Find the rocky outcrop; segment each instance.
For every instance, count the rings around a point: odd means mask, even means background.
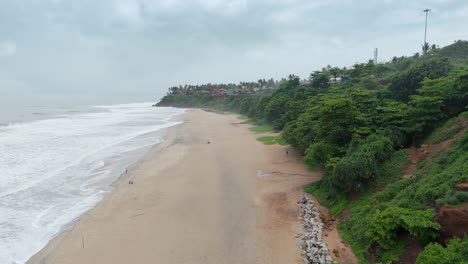
[[[301,214],[298,219],[303,222],[303,231],[298,234],[299,238],[298,244],[301,250],[301,252],[305,264],[328,264],[333,263],[333,260],[329,253],[328,249],[322,238],[323,223],[320,217],[320,212],[309,197],[305,196],[301,199],[297,203],[301,210]]]
[[[440,242],[445,243],[450,239],[454,237],[462,238],[466,235],[468,235],[468,202],[458,207],[455,208],[449,205],[443,206],[438,212],[434,220],[441,225],[440,232]]]

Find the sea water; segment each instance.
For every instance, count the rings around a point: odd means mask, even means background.
[[[3,123],[0,127],[0,264],[25,263],[30,257],[41,249],[64,228],[98,203],[112,189],[111,185],[126,169],[137,161],[152,146],[163,140],[165,129],[181,122],[180,116],[185,110],[170,108],[153,108],[150,103],[108,105],[66,108],[35,107],[32,115],[28,117],[26,122],[14,123]]]

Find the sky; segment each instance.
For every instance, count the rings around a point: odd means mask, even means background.
[[[241,0],[0,0],[0,104],[63,103],[85,104],[154,101],[166,93],[168,87],[181,84],[221,83],[257,80],[261,78],[279,78],[294,74],[306,79],[311,72],[327,65],[344,67],[372,59],[374,47],[379,49],[379,59],[384,61],[396,56],[411,55],[420,50],[424,35],[425,8],[430,8],[427,39],[430,44],[445,46],[458,39],[468,40],[468,0]]]

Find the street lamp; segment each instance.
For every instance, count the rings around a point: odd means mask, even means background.
[[[423,52],[426,53],[428,49],[428,46],[426,41],[427,29],[427,23],[428,13],[432,10],[430,9],[425,9],[422,11],[426,13],[425,26],[424,41],[423,48]]]

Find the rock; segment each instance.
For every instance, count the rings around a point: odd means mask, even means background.
[[[329,254],[329,251],[326,245],[323,241],[323,235],[328,236],[328,233],[323,233],[324,225],[319,211],[313,202],[309,197],[305,196],[296,203],[301,210],[301,215],[297,220],[303,220],[302,225],[304,231],[298,233],[299,240],[298,245],[301,250],[301,254],[304,258],[304,263],[310,264],[313,263],[318,263],[329,264],[333,262],[333,260]],[[327,218],[327,222],[333,221],[337,220],[334,218]]]
[[[468,183],[461,183],[456,185],[455,186],[455,190],[457,191],[461,191],[468,192]]]
[[[444,243],[453,237],[463,238],[468,232],[468,202],[458,207],[455,208],[449,205],[445,205],[438,211],[436,216],[434,220],[441,225],[440,231],[440,242]]]

